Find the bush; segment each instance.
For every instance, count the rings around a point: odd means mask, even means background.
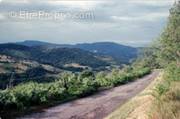
[[[112,87],[113,85],[112,75],[110,74],[105,73],[107,72],[101,72],[97,74],[96,77],[97,85],[100,87]]]
[[[141,77],[150,72],[150,70],[146,68],[138,68],[138,69],[130,67],[127,67],[122,70],[117,69],[107,74],[107,73],[103,72],[99,73],[95,76],[93,72],[89,71],[85,71],[79,74],[74,74],[66,72],[67,73],[63,73],[57,81],[49,83],[38,83],[32,82],[20,84],[17,86],[13,88],[0,91],[0,107],[1,105],[0,111],[2,111],[14,109],[18,109],[23,110],[28,108],[31,106],[46,104],[50,102],[52,103],[56,101],[61,102],[71,99],[72,99],[89,95],[97,91],[99,87],[111,87],[116,86],[127,83],[131,81],[134,81],[137,77]]]
[[[42,104],[46,103],[52,100],[59,99],[63,99],[64,97],[63,98],[64,89],[60,87],[57,84],[53,83],[45,84],[41,84],[30,82],[32,83],[22,84],[21,84],[12,89],[8,89],[3,91],[0,91],[0,104],[3,110],[4,109],[14,109],[19,108],[17,109],[22,109],[26,108],[30,106]]]
[[[170,64],[169,64],[165,70],[165,74],[164,78],[166,78],[168,80],[176,81],[180,81],[180,66],[176,66],[178,65],[176,63],[172,63]]]
[[[161,84],[157,85],[156,90],[160,96],[162,95],[169,90],[170,84],[169,82],[162,82],[164,83],[159,83]]]
[[[96,78],[97,82],[100,86],[105,87],[117,86],[122,84],[126,84],[127,83],[136,80],[134,79],[140,78],[145,75],[150,73],[151,72],[150,68],[140,68],[136,69],[135,67],[133,68],[129,68],[129,66],[127,70],[127,66],[125,69],[119,70],[114,70],[109,74],[106,75],[105,73],[101,72],[97,74]]]
[[[3,110],[14,108],[17,108],[17,103],[15,95],[13,93],[6,90],[2,91],[0,91],[0,106],[1,108],[0,109]]]

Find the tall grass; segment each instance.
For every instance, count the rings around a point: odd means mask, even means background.
[[[160,82],[160,83],[156,88],[156,100],[154,104],[154,107],[155,109],[152,114],[152,119],[179,119],[180,117],[180,67],[174,63],[172,63],[165,69],[164,80]]]

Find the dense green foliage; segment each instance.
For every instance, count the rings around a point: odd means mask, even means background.
[[[36,67],[28,69],[22,73],[18,73],[13,70],[13,73],[0,73],[0,89],[4,89],[10,85],[10,81],[11,83],[11,85],[14,86],[18,85],[18,84],[27,82],[31,81],[40,82],[38,83],[51,82],[55,80],[55,78],[56,72],[49,71],[45,69],[44,68],[39,66],[40,67]],[[52,75],[49,75],[50,74]]]
[[[3,114],[3,111],[8,110],[19,109],[23,110],[30,107],[30,106],[37,105],[41,105],[58,101],[58,102],[62,102],[67,100],[76,98],[89,95],[95,92],[101,87],[109,87],[116,86],[118,85],[127,83],[145,75],[146,74],[150,73],[150,69],[148,68],[137,68],[127,67],[122,70],[114,70],[110,73],[106,73],[106,74],[103,72],[99,73],[95,76],[94,72],[89,71],[85,71],[79,74],[71,73],[64,73],[59,76],[59,79],[54,82],[50,83],[46,83],[40,84],[33,82],[28,83],[24,84],[21,84],[13,88],[8,89],[0,91],[0,110]]]
[[[137,59],[133,65],[135,66],[148,67],[154,69],[159,68],[163,69],[163,80],[159,82],[159,83],[155,88],[155,90],[153,94],[156,98],[154,106],[154,112],[152,116],[152,119],[179,119],[180,115],[180,2],[177,2],[170,11],[170,14],[167,26],[166,27],[161,35],[157,41],[156,41],[148,48],[143,49],[141,56]]]
[[[168,24],[165,30],[162,34],[159,41],[160,41],[159,44],[160,47],[158,51],[157,50],[159,64],[163,66],[165,70],[164,79],[164,83],[163,83],[158,86],[159,92],[161,94],[165,93],[169,88],[170,87],[170,83],[174,81],[180,81],[180,13],[180,2],[178,3],[176,3],[172,9],[170,11],[170,15]]]
[[[174,61],[175,62],[177,62],[179,66],[180,58],[180,3],[176,3],[172,9],[170,10],[170,14],[169,21],[165,30],[162,34],[159,41],[160,41],[160,49],[159,53],[160,57],[159,57],[161,61],[161,64],[166,65]]]
[[[65,90],[64,88],[60,88],[60,84],[58,83],[41,84],[35,83],[32,82],[32,83],[23,84],[16,87],[12,89],[4,90],[0,92],[0,100],[1,110],[4,109],[13,109],[19,108],[17,109],[22,109],[25,107],[39,104],[44,103],[51,99],[57,99],[55,98],[63,99],[64,97],[63,95]]]
[[[114,70],[110,73],[107,74],[103,72],[98,73],[96,77],[97,82],[101,87],[105,87],[107,86],[111,87],[112,86],[116,86],[118,85],[127,83],[135,80],[136,79],[141,77],[149,73],[150,73],[150,68],[139,68],[139,69],[136,67],[137,68],[127,67],[121,70]]]
[[[139,65],[152,68],[163,68],[164,70],[164,77],[163,75],[164,80],[156,87],[156,90],[160,97],[161,96],[162,96],[172,88],[171,85],[171,83],[178,81],[180,81],[180,13],[180,2],[177,2],[170,11],[170,14],[168,23],[166,27],[163,32],[159,38],[151,47],[144,49],[144,50],[141,57],[133,64],[135,65]]]
[[[170,15],[168,24],[161,36],[159,40],[159,45],[158,43],[159,48],[153,53],[157,55],[156,56],[155,60],[158,61],[159,65],[164,68],[164,72],[163,79],[156,88],[157,98],[157,102],[155,105],[158,111],[158,116],[157,114],[155,118],[162,119],[178,119],[180,116],[180,2],[179,2],[174,5],[174,6],[170,11]]]
[[[144,67],[148,67],[152,69],[157,69],[162,67],[159,62],[158,59],[158,53],[159,49],[157,45],[152,45],[151,47],[142,49],[141,50],[139,57],[137,59],[133,64],[133,65],[138,66]]]

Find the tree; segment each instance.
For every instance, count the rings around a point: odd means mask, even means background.
[[[161,61],[163,64],[164,65],[170,64],[172,62],[176,62],[179,67],[180,65],[180,2],[176,3],[175,3],[173,8],[170,11],[170,15],[167,27],[166,28],[162,34],[159,41],[160,41],[160,48],[159,57],[161,60]]]
[[[95,76],[93,72],[94,71],[86,70],[81,73],[80,74],[79,78],[82,79],[90,77],[94,80],[95,80]]]
[[[155,68],[159,68],[160,67],[159,64],[158,59],[157,61],[158,56],[157,52],[159,51],[157,44],[156,45],[152,44],[151,46],[142,50],[139,57],[136,61],[137,62],[134,62],[133,66],[137,68],[138,67],[140,68],[145,67],[149,67],[153,69]]]

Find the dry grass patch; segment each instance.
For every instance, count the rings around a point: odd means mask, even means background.
[[[158,78],[155,79],[145,90],[135,97],[122,106],[120,107],[115,111],[107,117],[104,119],[149,119],[150,113],[149,113],[152,108],[152,105],[155,99],[155,98],[152,94],[156,85],[158,85],[158,84],[162,79],[162,77],[163,73],[161,73]]]
[[[173,82],[170,87],[168,92],[164,93],[166,94],[164,95],[154,102],[153,106],[154,108],[155,109],[151,111],[151,119],[180,119],[180,82],[176,82],[178,81],[174,82]]]

